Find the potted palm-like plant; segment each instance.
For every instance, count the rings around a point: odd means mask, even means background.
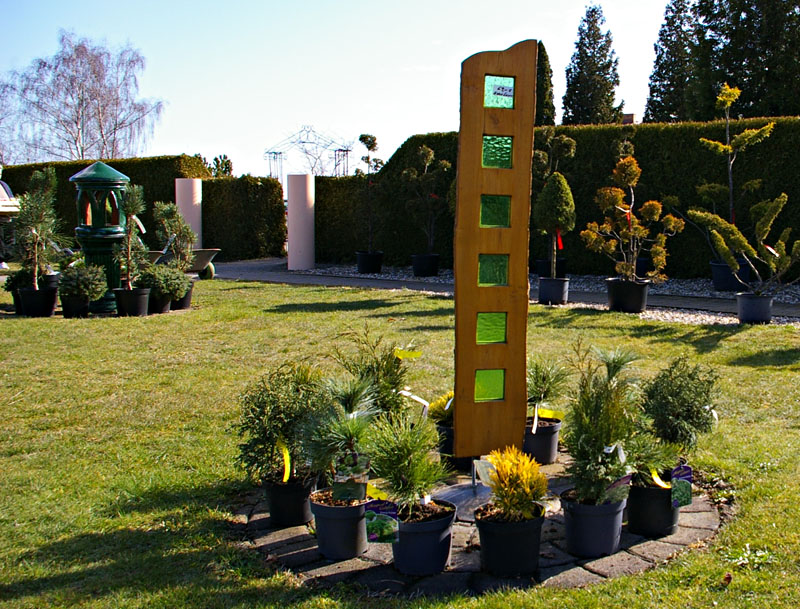
[[[320,553],[328,559],[349,559],[367,550],[367,538],[365,514],[366,494],[369,466],[369,459],[363,445],[372,420],[379,412],[375,404],[375,393],[372,383],[367,379],[350,378],[346,380],[331,380],[325,387],[323,405],[309,422],[305,433],[304,444],[313,469],[332,476],[332,485],[311,495],[311,509],[315,519],[315,529]]]
[[[19,212],[15,221],[16,246],[23,269],[27,271],[31,282],[26,286],[19,286],[18,291],[21,307],[25,315],[35,317],[48,317],[54,314],[57,297],[57,274],[48,274],[51,263],[54,263],[58,249],[56,244],[61,239],[59,231],[60,225],[53,206],[56,183],[55,172],[51,166],[41,171],[35,171],[31,178],[29,190],[18,198]],[[46,281],[51,276],[54,281]]]
[[[571,375],[570,370],[553,359],[535,358],[528,363],[527,375],[528,413],[523,444],[523,451],[531,456],[540,464],[554,463],[557,457],[559,432],[562,425],[562,412],[552,409],[553,402],[562,396],[567,387],[567,382]]]
[[[773,298],[775,294],[800,280],[800,276],[787,280],[785,278],[791,267],[800,260],[800,238],[789,244],[791,228],[787,227],[776,236],[771,237],[773,245],[767,244],[775,220],[787,203],[788,197],[783,193],[772,201],[766,200],[751,207],[750,212],[754,225],[753,246],[735,225],[710,212],[695,209],[687,212],[692,221],[709,228],[714,247],[730,268],[743,290],[736,295],[739,321],[743,323],[767,323],[771,322]],[[742,272],[745,267],[750,271],[748,279]]]
[[[121,273],[121,288],[113,288],[118,316],[147,316],[150,287],[136,287],[135,283],[141,268],[147,264],[147,256],[145,247],[139,236],[139,226],[138,215],[144,211],[145,205],[142,186],[129,185],[124,195],[119,202],[120,215],[125,221],[123,237],[119,245],[115,246],[114,252],[116,263],[120,265]]]
[[[712,370],[698,365],[692,365],[687,356],[681,356],[673,360],[643,387],[643,411],[647,418],[643,433],[638,434],[629,446],[630,462],[635,471],[628,499],[628,528],[630,532],[650,537],[658,537],[672,534],[677,526],[680,505],[674,502],[672,473],[680,461],[685,464],[686,456],[696,445],[699,435],[711,431],[715,418],[714,401],[717,376]]]
[[[439,254],[434,253],[436,222],[447,210],[447,193],[449,186],[451,164],[443,159],[434,164],[435,152],[423,144],[416,153],[421,170],[416,167],[405,168],[402,175],[410,196],[407,203],[412,215],[416,218],[426,238],[426,253],[411,255],[414,276],[434,276],[438,274]]]
[[[392,545],[395,568],[402,573],[416,575],[428,575],[442,571],[449,560],[451,546],[452,526],[457,510],[452,503],[429,498],[434,486],[445,479],[448,473],[435,451],[438,443],[438,433],[432,420],[423,416],[414,416],[407,411],[379,416],[373,425],[368,442],[372,471],[381,481],[380,486],[398,506],[399,528],[399,540]]]
[[[664,271],[667,256],[666,239],[682,231],[685,224],[683,220],[670,214],[662,214],[662,205],[659,201],[649,200],[636,209],[634,191],[642,172],[634,156],[625,156],[618,161],[613,172],[613,179],[617,186],[600,188],[594,200],[604,215],[603,223],[590,222],[580,235],[589,250],[603,254],[616,262],[615,269],[618,276],[607,280],[609,303],[610,310],[635,313],[643,311],[646,307],[649,282],[663,282],[666,278]],[[653,269],[643,277],[637,276],[637,259],[648,250],[651,256]]]
[[[89,303],[100,298],[107,292],[107,282],[104,268],[93,264],[86,264],[83,259],[75,261],[61,271],[58,290],[62,306],[62,310],[64,318],[86,318],[89,314]]]
[[[512,575],[535,574],[539,569],[539,553],[542,524],[544,520],[545,508],[540,502],[547,491],[547,478],[540,470],[537,462],[514,447],[508,447],[503,450],[492,451],[488,457],[491,467],[488,477],[488,484],[493,494],[491,502],[475,510],[475,520],[480,537],[481,557],[481,568],[496,575]]]
[[[625,350],[599,351],[593,356],[579,344],[575,349],[578,385],[567,421],[567,430],[563,439],[573,460],[566,469],[574,486],[560,495],[564,512],[567,549],[573,556],[594,557],[613,554],[618,549],[621,535],[622,521],[630,477],[626,461],[624,445],[633,432],[639,403],[638,391],[624,371],[637,357]]]
[[[248,387],[240,397],[241,415],[236,429],[241,439],[237,461],[253,478],[260,479],[265,490],[270,511],[270,524],[274,527],[285,527],[303,524],[311,520],[309,496],[317,481],[317,474],[308,464],[308,457],[304,449],[303,433],[321,406],[318,372],[306,365],[287,363],[269,372]]]

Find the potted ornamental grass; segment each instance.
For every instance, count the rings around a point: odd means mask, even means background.
[[[590,222],[579,235],[590,251],[602,254],[615,261],[616,277],[607,279],[609,310],[633,313],[642,312],[646,307],[648,287],[650,283],[659,283],[666,279],[664,272],[667,256],[666,242],[668,238],[682,231],[685,224],[683,220],[670,214],[663,214],[661,201],[649,200],[637,207],[634,196],[641,172],[638,162],[631,154],[619,159],[613,171],[613,180],[617,185],[598,189],[595,201],[604,217],[602,222]],[[641,277],[637,272],[637,259],[645,252],[650,252],[653,268]]]
[[[535,200],[533,208],[533,218],[536,228],[548,234],[550,238],[549,272],[547,277],[539,276],[538,300],[540,304],[564,304],[568,301],[569,279],[565,277],[561,278],[557,277],[557,252],[563,248],[562,239],[563,234],[573,229],[575,225],[575,206],[571,190],[565,177],[561,173],[555,172],[548,177],[543,190]]]
[[[630,462],[635,471],[628,499],[628,527],[630,532],[650,537],[659,537],[672,534],[676,530],[681,504],[678,499],[679,492],[672,492],[680,483],[681,473],[687,471],[687,455],[694,449],[701,434],[711,431],[716,417],[714,406],[716,383],[719,377],[712,369],[691,362],[686,355],[674,359],[643,386],[643,412],[646,418],[643,432],[636,437],[629,448]]]
[[[113,288],[118,316],[146,316],[148,312],[148,306],[150,293],[150,287],[140,287],[135,285],[141,269],[147,264],[147,251],[139,236],[139,224],[138,215],[144,211],[145,207],[143,187],[134,185],[129,185],[119,203],[120,218],[124,218],[124,226],[123,237],[120,243],[114,246],[114,255],[116,263],[120,265],[121,277],[121,288]]]
[[[575,349],[574,363],[578,374],[578,382],[568,417],[564,442],[573,461],[565,468],[574,486],[561,494],[561,502],[564,513],[567,550],[570,554],[582,557],[595,557],[614,554],[619,546],[622,527],[622,518],[630,481],[624,446],[633,433],[639,405],[639,396],[636,386],[627,374],[628,367],[638,357],[623,349],[591,352],[578,343]]]
[[[783,193],[775,199],[763,201],[751,207],[750,212],[754,227],[751,243],[737,226],[710,212],[697,209],[687,211],[690,220],[709,229],[713,246],[728,266],[741,287],[741,291],[736,294],[739,323],[770,323],[772,316],[772,305],[775,294],[800,281],[800,275],[789,279],[789,272],[800,259],[800,238],[790,243],[791,227],[773,233],[774,222],[787,204],[788,196]],[[744,268],[750,272],[745,277]]]
[[[22,268],[30,279],[29,285],[19,285],[17,289],[21,308],[24,315],[32,317],[51,317],[55,310],[57,299],[58,274],[50,271],[51,265],[55,263],[59,252],[58,243],[62,238],[60,234],[60,223],[55,212],[54,206],[56,182],[55,171],[51,166],[43,170],[33,172],[28,191],[18,197],[19,212],[15,220],[15,244]]]
[[[178,267],[171,264],[146,264],[141,268],[135,283],[136,288],[149,288],[148,314],[157,314],[170,312],[172,300],[178,300],[186,294],[191,284],[190,279]]]
[[[525,432],[523,443],[523,451],[534,458],[540,464],[551,464],[557,460],[559,432],[562,425],[563,413],[553,409],[554,402],[563,396],[567,388],[571,372],[567,367],[553,359],[538,357],[529,361],[526,373],[528,404]]]
[[[439,254],[434,253],[437,220],[447,212],[447,192],[452,178],[451,163],[443,160],[434,163],[435,153],[429,146],[421,145],[417,151],[417,166],[408,167],[401,174],[408,194],[407,206],[411,214],[415,218],[426,238],[426,252],[412,255],[412,264],[414,276],[434,276],[438,275]]]
[[[538,463],[515,447],[506,447],[505,449],[492,451],[488,457],[490,468],[487,483],[492,492],[492,500],[475,510],[475,520],[480,537],[481,569],[496,575],[529,575],[538,573],[541,530],[546,509],[540,502],[548,490],[547,477],[540,471]]]
[[[89,303],[102,297],[107,292],[107,283],[105,269],[99,265],[87,264],[82,258],[63,268],[60,275],[58,289],[62,307],[63,317],[68,318],[85,318],[89,316]]]
[[[392,547],[395,568],[402,573],[412,575],[427,575],[442,572],[449,560],[451,547],[452,527],[456,514],[456,507],[451,503],[430,498],[434,486],[446,479],[448,471],[436,452],[439,438],[434,422],[420,413],[412,414],[411,410],[390,414],[384,414],[375,420],[370,433],[368,450],[374,475],[379,479],[378,485],[398,507],[399,539]]]
[[[330,379],[323,387],[320,407],[306,425],[303,443],[313,470],[327,476],[331,481],[330,486],[313,493],[310,498],[319,550],[326,558],[340,560],[354,558],[367,550],[365,510],[369,465],[369,457],[364,445],[373,420],[379,411],[376,405],[374,387],[368,378]]]
[[[253,478],[260,480],[265,491],[270,511],[270,524],[274,527],[288,527],[308,523],[312,517],[308,498],[317,481],[317,472],[310,467],[308,456],[304,449],[304,431],[321,406],[320,393],[320,375],[316,370],[304,364],[290,362],[270,371],[248,386],[239,399],[241,413],[236,429],[241,439],[237,461]]]

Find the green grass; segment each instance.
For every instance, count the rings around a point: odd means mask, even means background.
[[[450,299],[407,292],[284,286],[215,281],[197,283],[193,311],[138,319],[24,319],[0,313],[0,606],[5,607],[295,607],[299,608],[394,607],[711,607],[797,607],[800,603],[800,512],[798,492],[800,469],[800,331],[790,327],[702,327],[646,322],[635,317],[588,310],[553,310],[532,306],[529,325],[529,351],[566,356],[577,337],[597,346],[627,345],[645,357],[637,366],[640,375],[650,376],[674,355],[687,351],[695,360],[715,366],[721,374],[720,425],[702,440],[693,464],[734,484],[738,515],[708,547],[697,549],[663,567],[633,578],[622,578],[584,590],[537,589],[434,601],[368,599],[345,589],[321,591],[302,588],[290,574],[278,572],[245,546],[230,519],[240,496],[254,487],[233,464],[237,440],[229,428],[238,415],[237,396],[253,378],[289,358],[309,358],[333,369],[326,356],[340,331],[369,326],[402,345],[413,340],[425,354],[410,365],[412,389],[431,398],[451,388],[454,310]],[[10,304],[10,296],[0,290],[0,304]],[[722,581],[728,571],[734,577],[728,587]]]

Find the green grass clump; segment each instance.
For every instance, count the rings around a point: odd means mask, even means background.
[[[143,318],[27,319],[0,312],[0,480],[0,604],[4,608],[55,607],[118,608],[159,607],[412,608],[660,607],[764,607],[793,609],[800,604],[800,508],[796,481],[800,470],[800,333],[795,327],[697,326],[641,321],[635,316],[589,310],[530,307],[528,352],[561,359],[578,339],[604,350],[623,345],[639,355],[630,373],[646,381],[680,354],[717,371],[719,425],[699,439],[692,465],[730,485],[719,494],[735,497],[738,515],[707,548],[694,549],[663,567],[581,590],[534,589],[439,600],[373,599],[346,589],[323,591],[301,586],[292,574],[278,571],[245,545],[232,516],[253,484],[235,463],[239,439],[234,428],[240,414],[238,398],[250,383],[289,360],[311,362],[334,375],[342,370],[329,355],[344,331],[360,331],[366,323],[389,343],[414,344],[424,355],[408,363],[407,383],[416,395],[438,395],[453,379],[453,300],[410,292],[290,286],[214,281],[197,283],[192,311]],[[11,295],[0,291],[0,305],[10,306]]]

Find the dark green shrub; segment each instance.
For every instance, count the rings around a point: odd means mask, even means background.
[[[187,292],[190,286],[190,280],[186,274],[174,266],[163,264],[151,264],[143,268],[135,282],[135,287],[146,288],[150,288],[153,296],[157,298],[168,298],[171,300],[176,300],[182,298]]]
[[[91,301],[97,300],[105,294],[108,288],[104,267],[91,264],[86,264],[81,261],[62,269],[59,279],[58,291],[61,296],[71,296],[87,298]]]
[[[536,228],[548,234],[551,238],[550,257],[550,278],[556,278],[556,272],[557,246],[563,235],[572,230],[575,225],[575,207],[573,197],[568,183],[562,174],[555,172],[547,179],[543,190],[536,199],[533,208],[533,221]]]

